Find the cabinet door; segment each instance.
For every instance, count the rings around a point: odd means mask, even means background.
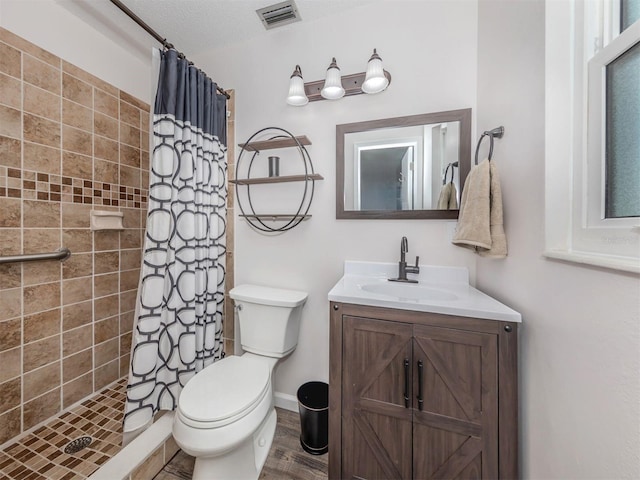
[[[412,325],[345,316],[343,320],[343,341],[342,474],[342,479],[410,479],[412,474],[412,413],[404,394],[411,398],[411,345]]]
[[[498,479],[498,386],[497,335],[417,325],[414,328],[413,362],[416,373],[414,379],[413,478],[420,479]],[[422,402],[418,401],[422,382]]]

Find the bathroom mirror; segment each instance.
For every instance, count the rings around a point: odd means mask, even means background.
[[[446,183],[453,182],[459,203],[462,186],[470,169],[471,155],[471,109],[457,110],[336,125],[336,219],[457,219],[458,209],[438,208],[440,195]]]

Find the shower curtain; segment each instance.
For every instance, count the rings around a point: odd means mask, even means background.
[[[150,424],[156,411],[175,409],[182,388],[194,374],[223,356],[222,332],[225,267],[225,225],[227,192],[226,131],[226,97],[217,93],[215,83],[174,50],[161,51],[159,75],[153,118],[153,149],[150,174],[149,204],[133,336],[124,425],[125,433],[138,432]]]

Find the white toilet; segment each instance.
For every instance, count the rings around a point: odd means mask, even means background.
[[[276,415],[273,399],[273,371],[278,360],[292,352],[297,346],[301,312],[308,293],[253,285],[240,285],[229,291],[238,311],[241,345],[246,353],[239,356],[229,356],[205,368],[188,382],[180,395],[173,425],[173,437],[182,450],[196,458],[193,480],[257,479],[265,462],[275,433]]]

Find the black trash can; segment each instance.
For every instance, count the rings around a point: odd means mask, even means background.
[[[328,384],[323,382],[313,381],[306,383],[299,387],[297,394],[300,418],[301,430],[300,442],[303,449],[307,452],[314,455],[320,455],[328,453]]]

